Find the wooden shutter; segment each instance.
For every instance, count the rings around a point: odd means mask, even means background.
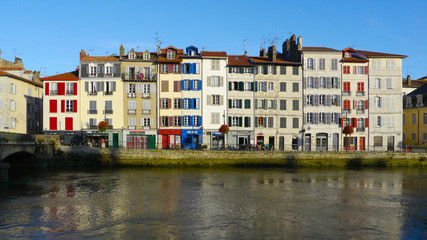
[[[49,129],[52,130],[57,130],[57,117],[51,117],[49,120]]]
[[[366,128],[369,127],[369,118],[365,118],[365,126]]]
[[[168,126],[174,126],[174,117],[173,116],[169,116],[168,119],[167,127]]]
[[[365,104],[363,105],[365,105],[365,109],[368,109],[369,107],[369,101],[367,100],[365,100]]]
[[[55,113],[57,112],[57,100],[50,100],[49,105],[49,109],[50,111],[48,112]]]
[[[77,113],[77,100],[73,100],[73,112],[76,113]]]
[[[45,95],[49,95],[49,84],[47,81],[45,84]]]
[[[364,68],[365,70],[364,69],[364,74],[368,74],[368,66],[365,66]]]
[[[61,112],[65,112],[65,100],[61,100]]]

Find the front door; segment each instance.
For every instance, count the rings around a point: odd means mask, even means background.
[[[327,145],[327,134],[317,134],[316,141],[316,151],[325,151],[329,150],[327,148],[328,143]]]
[[[270,136],[269,139],[269,148],[270,150],[274,150],[274,146],[275,142],[274,140],[275,140],[274,136]]]
[[[387,151],[394,151],[394,136],[388,136],[387,139]]]
[[[307,151],[311,151],[311,134],[306,134],[305,137],[305,150]]]
[[[360,137],[360,141],[359,139],[360,142],[359,146],[359,150],[363,150],[361,151],[365,150],[365,137]]]
[[[118,148],[119,142],[119,138],[118,133],[113,133],[113,148]]]

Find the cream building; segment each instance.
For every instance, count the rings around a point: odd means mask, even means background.
[[[116,148],[122,145],[122,132],[125,126],[123,120],[123,98],[123,83],[121,80],[121,68],[119,58],[114,56],[89,56],[83,49],[80,53],[80,85],[81,119],[80,124],[81,128],[84,132],[84,139],[92,141],[98,144],[106,137],[108,142],[107,146]],[[108,130],[104,133],[98,132],[97,125],[102,121],[106,121],[109,125]]]
[[[156,53],[152,53],[148,51],[141,52],[137,52],[132,49],[125,55],[123,45],[120,48],[120,54],[123,88],[123,115],[124,117],[123,144],[126,148],[149,149],[156,149],[157,129],[157,76],[158,72],[156,62]]]
[[[41,132],[43,127],[42,117],[43,93],[43,86],[39,80],[39,72],[26,71],[20,58],[15,58],[15,62],[10,62],[0,58],[0,131],[6,132],[28,134],[36,134]]]
[[[329,48],[321,47],[303,47],[303,106],[304,104],[303,113],[304,143],[304,151],[339,151],[341,129],[340,125],[341,111],[341,51]]]
[[[225,143],[230,136],[230,134],[225,135],[219,132],[220,125],[227,124],[226,121],[228,115],[226,102],[227,100],[227,76],[226,72],[227,66],[227,56],[226,52],[214,51],[203,51],[202,54],[202,99],[203,133],[203,144],[209,148],[216,149],[223,148]]]

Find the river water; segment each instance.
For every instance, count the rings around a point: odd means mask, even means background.
[[[419,169],[386,170],[382,169],[353,170],[275,169],[125,169],[84,170],[80,169],[56,170],[21,170],[12,172],[10,182],[0,186],[0,239],[49,239],[53,238],[70,239],[281,239],[427,239],[427,170]]]

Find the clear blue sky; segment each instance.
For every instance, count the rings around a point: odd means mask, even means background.
[[[171,1],[108,1],[93,1],[89,0],[61,1],[46,0],[42,1],[27,1],[14,0],[2,2],[0,17],[1,24],[0,45],[3,59],[13,61],[15,54],[23,60],[27,70],[41,70],[42,74],[50,75],[74,70],[79,63],[79,52],[82,48],[94,56],[119,53],[120,44],[124,45],[126,51],[132,49],[155,51],[155,37],[157,31],[163,47],[171,45],[181,49],[192,45],[212,51],[225,51],[229,54],[243,54],[244,40],[249,55],[258,55],[263,39],[279,37],[279,45],[293,33],[303,37],[303,46],[323,46],[341,50],[348,47],[364,50],[409,55],[403,62],[403,77],[409,74],[414,78],[427,77],[427,30],[427,1],[420,0],[412,1],[325,1],[267,1],[248,0],[228,1],[224,0],[208,1],[201,0]]]

